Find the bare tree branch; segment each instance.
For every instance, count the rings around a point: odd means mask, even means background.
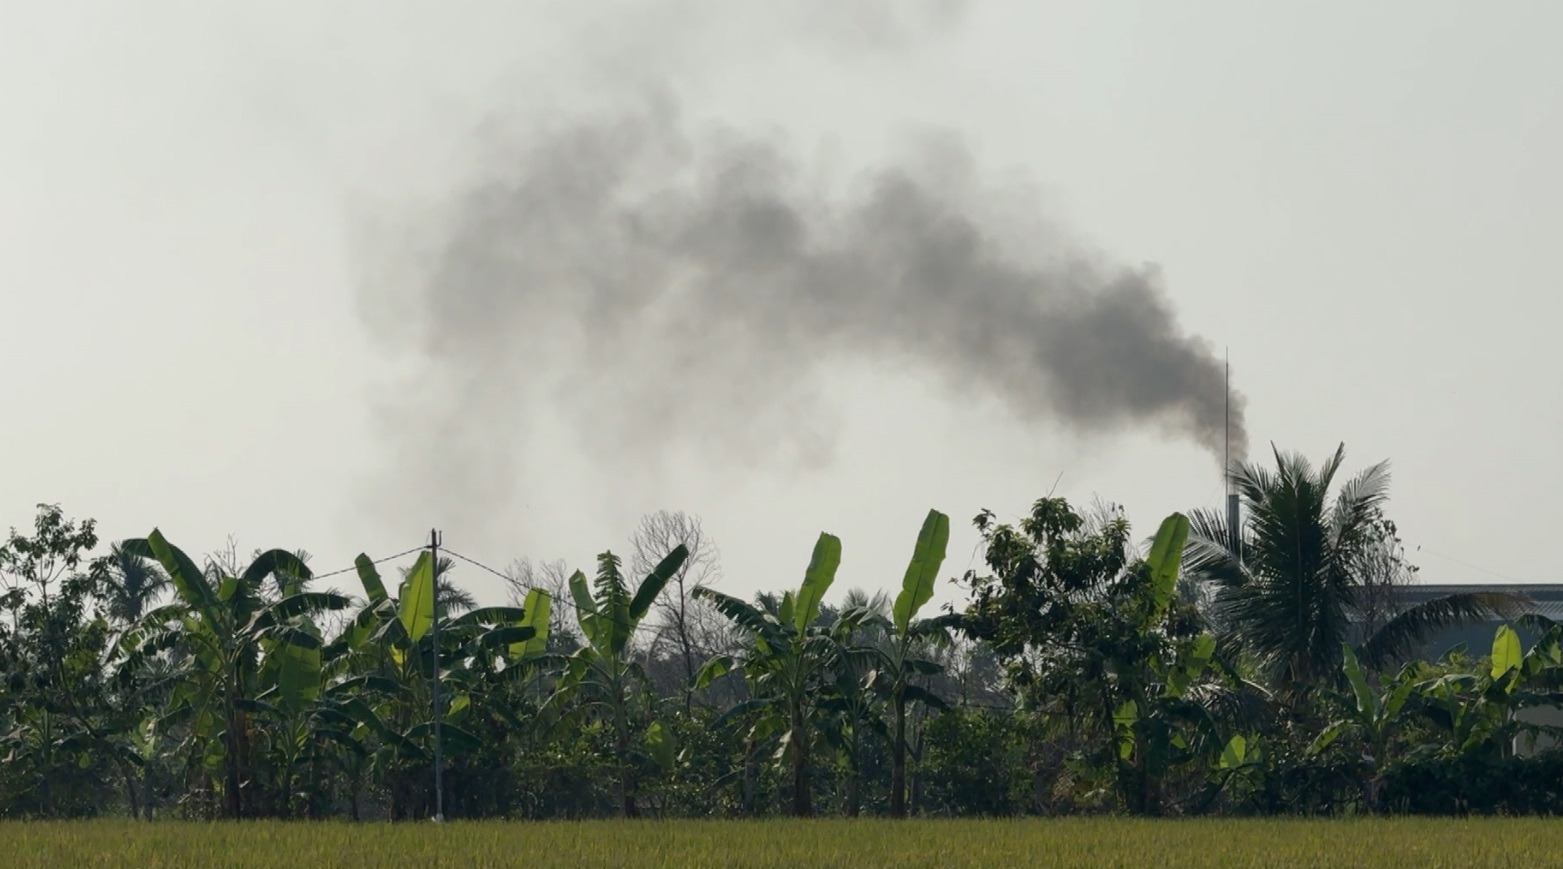
[[[571,646],[578,636],[573,599],[568,587],[569,568],[564,560],[534,562],[524,557],[514,561],[505,571],[509,602],[513,606],[522,606],[528,591],[537,588],[550,596],[549,647]]]
[[[682,544],[690,555],[669,583],[668,590],[653,604],[658,612],[659,634],[676,644],[681,665],[686,711],[692,704],[692,690],[689,685],[698,669],[716,650],[722,636],[722,620],[703,602],[694,599],[692,593],[695,587],[715,585],[721,578],[718,547],[703,528],[700,518],[683,512],[665,510],[643,516],[631,538],[629,563],[635,575],[646,575],[672,550]]]

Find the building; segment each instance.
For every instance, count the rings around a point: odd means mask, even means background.
[[[1563,623],[1563,584],[1514,584],[1426,585],[1416,584],[1397,588],[1398,595],[1406,605],[1414,605],[1451,594],[1490,591],[1499,591],[1521,594],[1531,602],[1523,610]],[[1435,661],[1462,644],[1471,657],[1479,658],[1490,654],[1495,633],[1500,625],[1509,623],[1519,635],[1522,649],[1528,651],[1539,638],[1541,630],[1497,618],[1470,622],[1444,629],[1426,640],[1414,656]],[[1519,720],[1542,725],[1563,726],[1563,709],[1556,707],[1533,707],[1517,713]],[[1544,735],[1533,740],[1523,737],[1515,739],[1514,751],[1520,755],[1530,755],[1557,745],[1557,740]]]
[[[1521,594],[1532,602],[1524,610],[1563,623],[1563,584],[1499,584],[1431,585],[1416,584],[1399,587],[1396,594],[1408,607],[1452,594],[1495,591]],[[1415,653],[1415,657],[1436,661],[1457,646],[1464,644],[1470,656],[1479,657],[1489,654],[1496,629],[1506,620],[1495,618],[1478,622],[1470,622],[1444,629],[1428,639]],[[1520,637],[1523,648],[1528,649],[1538,638],[1541,632],[1513,623]]]

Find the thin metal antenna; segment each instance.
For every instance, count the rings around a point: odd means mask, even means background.
[[[440,535],[438,531],[431,529],[429,546],[434,603],[431,628],[433,652],[431,693],[432,697],[434,752],[434,777],[436,804],[435,822],[443,824],[442,750],[441,725],[442,718],[440,699],[440,638],[439,634],[440,618],[438,603],[439,578],[438,557]]]

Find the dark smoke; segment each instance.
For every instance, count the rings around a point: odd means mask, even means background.
[[[458,398],[441,418],[469,438],[457,450],[473,476],[486,476],[517,448],[517,413],[571,413],[587,447],[620,458],[650,458],[673,440],[696,439],[704,451],[779,446],[808,430],[829,365],[837,360],[885,363],[939,377],[953,397],[984,393],[1005,401],[1019,420],[1098,434],[1152,426],[1187,438],[1220,457],[1225,445],[1224,363],[1204,340],[1185,333],[1152,270],[1099,266],[1056,234],[1028,238],[1024,257],[1006,250],[977,218],[980,195],[957,155],[937,150],[928,161],[942,177],[910,167],[870,172],[844,200],[811,195],[798,166],[771,144],[724,137],[695,141],[665,104],[645,114],[536,132],[512,151],[510,161],[460,199],[421,299],[426,347]],[[1233,401],[1234,453],[1244,448],[1241,397]],[[563,399],[530,405],[526,395],[546,385]]]
[[[426,396],[401,395],[391,429],[406,462],[464,503],[440,505],[442,516],[497,507],[515,483],[514,464],[538,416],[561,416],[588,454],[617,468],[654,470],[671,445],[695,446],[704,458],[828,462],[834,425],[826,387],[843,362],[932,376],[954,400],[996,398],[1020,421],[1090,434],[1150,428],[1186,438],[1221,459],[1226,445],[1224,365],[1206,341],[1185,332],[1153,269],[1107,264],[1058,232],[995,213],[959,145],[924,148],[918,159],[863,174],[841,195],[831,195],[779,144],[726,131],[692,132],[665,97],[640,111],[548,124],[538,120],[504,135],[448,213],[428,216],[427,262],[414,286],[372,281],[363,299],[372,322],[397,309],[422,326]],[[1244,456],[1243,399],[1232,396],[1232,455]],[[405,263],[386,267],[405,278]]]

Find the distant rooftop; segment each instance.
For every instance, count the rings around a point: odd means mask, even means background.
[[[1523,610],[1563,623],[1563,584],[1539,583],[1493,583],[1489,584],[1417,584],[1398,587],[1398,592],[1405,603],[1416,604],[1451,594],[1481,592],[1504,592],[1521,594],[1532,602]],[[1505,620],[1494,618],[1450,627],[1438,632],[1421,645],[1417,656],[1435,660],[1455,646],[1463,643],[1472,655],[1479,656],[1490,650],[1495,626]],[[1521,626],[1515,626],[1524,645],[1528,646],[1539,638],[1539,631]]]
[[[1407,603],[1418,603],[1452,594],[1487,592],[1504,592],[1521,594],[1530,599],[1532,605],[1527,610],[1553,620],[1563,621],[1563,584],[1545,583],[1493,583],[1489,584],[1416,584],[1399,587],[1399,593]]]

